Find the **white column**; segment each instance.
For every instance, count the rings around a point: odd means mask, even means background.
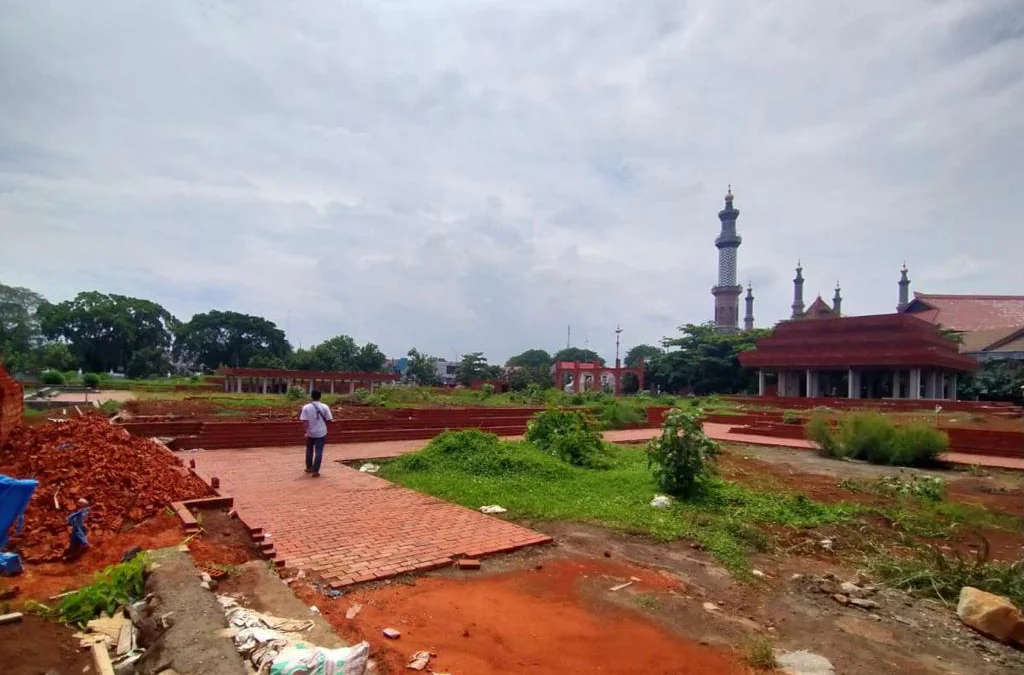
[[[335,393],[335,380],[331,378],[330,385],[330,393],[333,394]]]
[[[355,388],[355,382],[350,380],[349,383],[349,395],[354,394]]]
[[[310,379],[308,383],[308,393],[311,394],[313,390],[314,386],[314,380]]]
[[[910,394],[909,398],[914,399],[920,399],[921,397],[920,391],[921,387],[921,368],[914,368],[910,370]]]
[[[224,379],[224,390],[227,394],[228,393],[230,392],[231,380],[231,376],[225,374]]]
[[[958,373],[954,372],[951,375],[950,400],[955,401],[957,400],[957,393]]]
[[[236,393],[242,393],[243,388],[242,381],[243,377],[237,377],[235,381],[236,383]]]
[[[814,374],[812,370],[809,369],[805,371],[805,380],[806,398],[815,398],[814,385]]]
[[[766,380],[765,373],[763,369],[758,369],[758,396],[765,396]]]
[[[262,394],[267,394],[268,383],[268,379],[266,377],[262,377],[264,378],[261,378],[261,382]]]

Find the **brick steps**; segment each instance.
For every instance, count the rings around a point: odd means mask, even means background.
[[[209,449],[217,449],[300,445],[304,443],[303,430],[289,423],[291,428],[264,432],[213,430],[206,429],[201,436],[178,437],[173,443],[174,449],[181,450],[198,448]],[[382,429],[362,431],[332,431],[327,438],[330,443],[361,443],[406,440],[431,439],[453,427],[423,427],[403,429]],[[525,422],[517,425],[496,426],[486,425],[456,428],[476,428],[502,436],[512,436],[524,434],[526,427]]]

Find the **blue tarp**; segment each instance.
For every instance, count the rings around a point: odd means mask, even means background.
[[[71,549],[89,546],[88,545],[87,533],[84,524],[85,518],[91,509],[87,507],[73,513],[68,517],[67,522],[72,526],[71,539]]]
[[[10,528],[17,523],[17,532],[20,533],[24,520],[24,513],[35,490],[38,485],[38,481],[29,479],[16,479],[0,474],[0,550],[7,544]]]

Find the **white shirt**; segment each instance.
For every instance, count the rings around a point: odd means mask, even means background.
[[[326,421],[332,421],[333,419],[331,412],[328,406],[319,402],[311,402],[303,406],[301,410],[299,420],[306,422],[306,437],[311,438],[321,438],[327,436],[327,428]]]

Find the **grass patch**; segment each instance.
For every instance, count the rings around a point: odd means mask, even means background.
[[[958,553],[946,554],[934,546],[918,551],[916,556],[911,558],[901,558],[885,554],[878,555],[868,561],[872,571],[894,587],[937,598],[948,605],[956,603],[961,587],[972,586],[994,594],[1006,596],[1018,606],[1024,605],[1024,559],[1008,563],[989,560],[989,546],[987,540],[981,537],[981,546],[974,558],[965,558]]]
[[[848,521],[861,512],[861,507],[849,504],[823,505],[788,491],[759,492],[718,478],[708,481],[706,488],[689,500],[675,500],[667,510],[650,507],[650,501],[659,491],[642,451],[609,445],[606,468],[598,470],[573,466],[539,450],[527,442],[504,442],[479,430],[446,433],[419,451],[384,464],[381,475],[404,486],[473,508],[488,504],[502,504],[513,518],[589,522],[666,541],[681,538],[694,539],[726,567],[742,578],[750,573],[747,557],[751,551],[771,549],[773,541],[761,526],[803,528]]]
[[[763,670],[771,670],[777,667],[777,662],[774,656],[774,642],[769,638],[762,636],[754,636],[749,639],[745,648],[744,659],[751,667]]]
[[[846,458],[864,460],[877,464],[908,466],[933,466],[940,455],[948,450],[948,435],[925,422],[912,422],[896,426],[890,418],[876,411],[858,411],[841,415],[837,424],[833,424],[827,414],[815,413],[806,425],[806,437],[819,445],[822,456],[842,459]]]
[[[648,611],[655,611],[661,607],[661,599],[656,594],[650,593],[641,593],[633,596],[634,602],[641,608]]]

